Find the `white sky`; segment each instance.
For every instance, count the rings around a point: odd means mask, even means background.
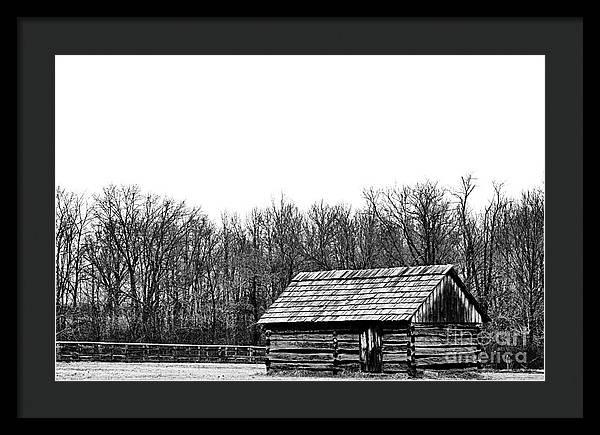
[[[56,56],[56,139],[55,156],[56,184],[75,191],[97,192],[110,183],[139,185],[144,191],[171,196],[201,208],[215,219],[224,209],[244,215],[254,206],[266,206],[283,192],[303,209],[319,199],[361,206],[363,187],[414,183],[428,178],[455,187],[464,173],[472,172],[479,184],[471,204],[477,208],[490,198],[492,180],[504,181],[509,195],[544,182],[544,56],[305,56],[301,55],[245,56],[64,56]]]

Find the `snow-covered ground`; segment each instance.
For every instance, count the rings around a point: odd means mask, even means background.
[[[256,381],[358,381],[381,380],[408,380],[407,375],[377,375],[355,374],[345,376],[319,375],[315,376],[299,375],[277,375],[267,374],[264,364],[185,363],[129,363],[107,362],[56,362],[55,377],[56,381]],[[420,372],[415,380],[479,380],[502,381],[544,381],[544,371],[507,371],[463,370],[441,371],[426,370]]]

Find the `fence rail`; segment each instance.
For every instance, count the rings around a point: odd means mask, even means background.
[[[56,341],[56,361],[105,361],[128,362],[198,362],[247,363],[263,363],[265,358],[265,346],[226,345],[161,344],[147,343],[88,342]]]

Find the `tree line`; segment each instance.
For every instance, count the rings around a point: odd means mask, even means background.
[[[502,185],[494,184],[494,195],[482,209],[474,210],[470,204],[475,185],[473,178],[466,175],[455,187],[445,187],[429,180],[412,185],[365,189],[360,208],[320,201],[303,211],[284,195],[264,208],[254,208],[245,216],[223,213],[218,221],[211,220],[199,208],[165,197],[143,192],[138,186],[107,186],[100,193],[88,196],[57,188],[55,227],[56,332],[58,340],[75,340],[227,344],[260,344],[262,339],[257,320],[299,271],[355,269],[454,263],[469,290],[492,318],[492,327],[526,331],[527,345],[538,365],[543,363],[544,299],[544,193],[540,187],[529,189],[514,199],[505,195]]]

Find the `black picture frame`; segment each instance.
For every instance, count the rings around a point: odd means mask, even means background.
[[[582,18],[515,19],[461,19],[293,18],[219,19],[18,18],[17,23],[18,38],[17,137],[18,307],[18,336],[17,415],[23,417],[410,417],[582,417],[583,353],[583,251],[582,242],[583,184],[582,165],[583,161],[582,62],[583,22]],[[546,378],[544,382],[235,382],[54,382],[54,374],[54,114],[54,56],[58,54],[221,54],[496,54],[542,54],[546,56]]]

